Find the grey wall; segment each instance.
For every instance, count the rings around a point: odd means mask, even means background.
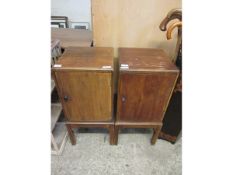
[[[67,16],[69,19],[69,21],[76,22],[89,22],[90,26],[90,30],[91,28],[91,0],[51,0],[51,15],[54,16]]]

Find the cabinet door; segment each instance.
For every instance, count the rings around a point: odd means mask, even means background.
[[[55,73],[59,89],[60,95],[66,115],[69,120],[73,122],[78,121],[110,121],[112,117],[112,76],[111,72],[96,72],[92,71],[88,72],[84,71],[59,71]]]
[[[144,74],[124,73],[120,74],[119,90],[118,99],[118,109],[117,120],[125,122],[161,122],[163,118],[163,115],[167,105],[170,95],[172,91],[177,77],[177,73],[169,73],[157,72],[159,73],[148,74]]]

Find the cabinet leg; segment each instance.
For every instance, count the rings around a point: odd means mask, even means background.
[[[110,144],[111,145],[115,145],[115,132],[114,125],[110,125],[109,128]]]
[[[153,134],[151,139],[151,143],[153,146],[156,142],[159,134],[162,126],[155,126],[157,127],[153,128]]]
[[[73,131],[71,126],[68,124],[66,124],[67,129],[70,139],[72,145],[75,145],[76,143],[76,139]]]
[[[114,145],[117,145],[118,143],[118,136],[119,130],[119,126],[116,126],[115,124],[114,131]]]

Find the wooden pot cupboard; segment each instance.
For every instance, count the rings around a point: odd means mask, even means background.
[[[162,121],[177,79],[179,74],[179,71],[164,52],[165,51],[157,49],[141,48],[119,48],[119,77],[118,86],[117,109],[117,113],[115,125],[115,133],[114,144],[117,144],[118,140],[118,133],[119,129],[124,128],[153,128],[153,135],[151,140],[151,144],[155,144],[162,126]]]
[[[83,127],[106,128],[109,130],[110,136],[110,144],[114,144],[114,131],[113,108],[113,79],[112,81],[113,73],[113,49],[105,47],[97,48],[99,47],[67,47],[63,54],[53,67],[52,70],[59,96],[61,101],[65,116],[67,120],[66,124],[72,145],[76,144],[76,140],[74,135],[73,128]]]

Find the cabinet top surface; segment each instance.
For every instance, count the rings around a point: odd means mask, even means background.
[[[149,72],[166,71],[177,72],[179,71],[166,54],[162,49],[146,48],[119,48],[119,57],[120,71],[140,71]]]
[[[95,70],[112,71],[113,69],[113,48],[107,47],[68,47],[63,54],[56,63],[53,69],[64,69],[91,70]]]

